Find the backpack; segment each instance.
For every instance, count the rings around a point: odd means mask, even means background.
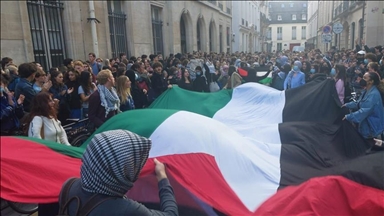
[[[86,216],[92,212],[97,206],[110,199],[114,199],[116,197],[112,197],[100,198],[97,193],[91,197],[84,205],[81,205],[80,197],[76,196],[69,198],[69,192],[71,187],[76,180],[79,180],[76,178],[72,178],[67,180],[64,184],[62,192],[60,193],[59,212],[57,216],[69,216],[67,209],[69,205],[73,200],[77,200],[77,207],[75,215],[78,216]]]

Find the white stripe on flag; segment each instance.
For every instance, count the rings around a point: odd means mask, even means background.
[[[169,156],[175,154],[204,153],[213,156],[225,180],[249,211],[255,211],[258,206],[269,197],[274,194],[279,186],[280,176],[280,154],[281,146],[278,144],[272,144],[263,142],[244,136],[222,123],[213,119],[200,115],[184,111],[180,111],[171,116],[162,123],[153,133],[150,138],[154,141],[150,153],[150,158],[165,156]],[[277,128],[269,127],[269,134],[263,134],[266,136],[278,136]],[[212,198],[219,198],[217,194],[211,194]],[[209,190],[205,192],[209,195]]]

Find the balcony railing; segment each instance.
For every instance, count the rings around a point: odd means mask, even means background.
[[[354,8],[358,2],[363,2],[359,0],[354,0],[350,1],[343,1],[339,6],[334,9],[334,14],[333,12],[334,18],[336,18],[341,15],[345,12],[349,11],[349,10]]]

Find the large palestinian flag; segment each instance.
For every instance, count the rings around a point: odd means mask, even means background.
[[[148,161],[134,187],[128,192],[128,196],[138,201],[148,203],[158,203],[159,201],[152,158],[156,158],[165,163],[179,205],[197,210],[213,216],[219,212],[227,215],[298,214],[305,212],[312,214],[350,214],[354,212],[371,215],[384,213],[384,152],[365,155],[367,145],[364,140],[349,123],[341,120],[343,115],[332,80],[308,83],[299,88],[281,92],[256,83],[246,83],[230,91],[221,91],[214,93],[198,93],[186,91],[176,87],[169,90],[156,100],[150,109],[129,111],[118,115],[109,120],[94,133],[115,129],[126,129],[152,139],[153,144]],[[79,176],[82,154],[91,137],[80,147],[69,147],[50,142],[30,138],[12,137],[1,137],[1,197],[13,201],[35,203],[44,203],[57,202],[59,192],[63,183],[68,177]]]

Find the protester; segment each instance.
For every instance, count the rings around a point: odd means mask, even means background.
[[[117,90],[117,95],[119,96],[120,102],[120,109],[122,112],[135,109],[134,102],[131,93],[131,82],[129,78],[127,76],[123,75],[117,78],[116,86]]]
[[[115,85],[115,80],[110,70],[103,70],[98,73],[97,78],[97,89],[89,98],[89,119],[92,124],[97,128],[101,126],[107,120],[115,115],[121,111],[119,109],[120,105],[120,101],[115,89],[113,86]]]
[[[295,61],[294,63],[293,70],[289,72],[286,79],[285,78],[284,86],[284,90],[295,88],[299,87],[305,84],[305,75],[301,70],[302,65],[300,61]]]
[[[125,194],[132,188],[148,158],[151,145],[151,140],[128,131],[124,130],[112,130],[95,135],[88,145],[82,159],[82,163],[80,173],[80,179],[70,179],[65,182],[59,197],[60,208],[63,208],[65,203],[73,197],[79,197],[80,202],[71,201],[68,206],[61,214],[66,214],[70,216],[78,215],[78,210],[81,210],[88,201],[98,199],[101,203],[97,206],[88,214],[89,216],[98,215],[178,215],[178,209],[173,190],[168,180],[164,164],[154,159],[155,168],[154,170],[158,183],[160,203],[160,210],[152,210],[147,208],[143,205],[126,197]],[[63,194],[68,195],[67,199],[63,200]],[[70,189],[65,190],[67,183]],[[108,167],[108,172],[104,172],[106,167]]]
[[[232,89],[242,84],[242,78],[237,71],[235,66],[231,65],[228,70],[228,74],[229,76],[227,84],[224,87],[224,89]]]
[[[81,114],[81,107],[82,109],[80,94],[79,96],[78,90],[80,86],[80,75],[78,72],[71,68],[65,76],[65,80],[66,80],[65,84],[69,89],[73,89],[73,90],[70,94],[69,106],[70,110],[70,118],[75,119],[81,119],[82,115]]]
[[[336,67],[331,69],[333,70],[335,74],[334,80],[335,78],[335,86],[337,91],[338,97],[342,105],[343,104],[344,104],[345,93],[346,77],[346,70],[343,64],[338,64],[334,66]]]
[[[58,101],[53,99],[49,93],[43,91],[39,93],[33,98],[31,106],[31,110],[28,119],[28,137],[32,137],[52,141],[69,146],[71,146],[69,142],[65,131],[57,117],[57,111]]]
[[[59,109],[58,114],[57,116],[59,120],[65,124],[67,120],[70,116],[71,111],[69,105],[71,97],[71,93],[75,90],[74,89],[73,87],[68,89],[68,87],[64,84],[63,75],[61,72],[56,71],[52,71],[51,74],[52,87],[49,89],[49,93],[53,94],[53,98],[59,100]]]
[[[384,92],[379,90],[379,88],[383,90],[382,86],[384,83],[380,81],[379,77],[377,73],[371,72],[366,72],[363,77],[361,81],[361,86],[365,87],[365,89],[357,102],[350,102],[343,105],[353,111],[352,113],[345,115],[344,119],[354,123],[358,124],[358,130],[361,135],[366,139],[371,140],[381,134],[384,130],[384,110],[383,105]],[[378,86],[381,85],[381,87]]]
[[[78,93],[80,97],[82,103],[81,114],[81,119],[88,118],[89,99],[91,94],[95,92],[97,90],[96,86],[92,81],[92,77],[90,72],[86,71],[85,71],[80,74],[80,85],[78,88]]]
[[[205,75],[204,75],[201,67],[199,66],[197,66],[195,70],[196,74],[196,78],[193,82],[193,90],[197,92],[210,92],[207,79]],[[209,71],[206,71],[207,74],[209,74]]]
[[[0,74],[0,83],[1,85],[0,89],[1,107],[1,116],[0,120],[1,126],[1,136],[10,135],[15,135],[15,132],[20,129],[20,120],[24,115],[23,104],[25,96],[21,94],[20,95],[16,102],[16,100],[12,93],[7,89],[8,81],[9,83],[10,77],[6,74]]]
[[[185,68],[182,67],[181,69],[182,73],[182,77],[178,83],[178,86],[183,89],[193,91],[193,83],[190,77],[189,71]]]
[[[153,75],[150,80],[151,80],[151,85],[154,93],[153,98],[150,98],[150,101],[152,101],[156,99],[158,97],[166,90],[169,88],[172,88],[172,85],[168,84],[166,80],[163,79],[162,72],[163,67],[161,63],[159,62],[157,62],[153,64],[153,68],[154,72]]]
[[[43,70],[39,69],[35,75],[35,79],[33,85],[33,89],[38,93],[44,90],[45,91],[49,91],[49,90],[52,86],[52,82],[50,79],[48,82],[47,78],[47,75]],[[48,88],[46,89],[44,88],[44,84],[47,83],[45,86]]]

